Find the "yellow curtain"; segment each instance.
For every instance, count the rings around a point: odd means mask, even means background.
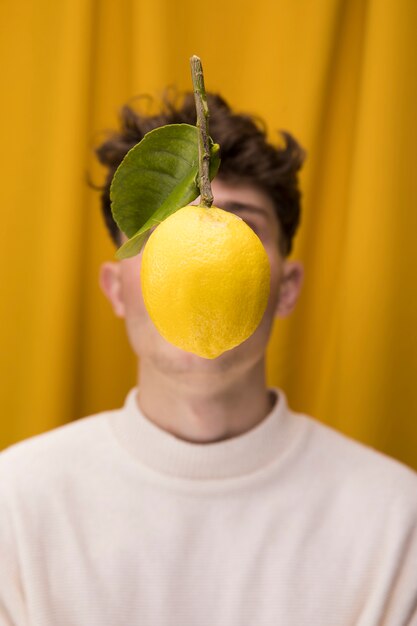
[[[96,283],[100,263],[114,254],[101,222],[97,194],[86,186],[87,172],[99,183],[104,174],[93,161],[93,149],[106,129],[115,126],[119,105],[138,93],[159,94],[167,83],[190,89],[188,58],[195,53],[203,59],[207,89],[221,92],[237,109],[262,115],[271,129],[288,128],[299,138],[309,155],[302,178],[304,197],[303,221],[293,256],[303,261],[307,272],[303,294],[293,318],[277,323],[268,355],[268,382],[285,388],[292,406],[417,468],[417,293],[415,277],[417,266],[417,198],[416,153],[417,57],[415,47],[417,4],[411,0],[233,0],[227,3],[214,0],[204,6],[190,0],[36,0],[3,0],[0,4],[2,225],[1,230],[1,447],[92,412],[119,406],[135,378],[135,365],[120,321],[115,320]]]

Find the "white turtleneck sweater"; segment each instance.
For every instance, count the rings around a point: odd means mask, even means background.
[[[284,394],[280,390],[275,408],[259,425],[242,435],[216,444],[187,443],[158,428],[140,413],[132,391],[123,409],[85,418],[12,447],[0,456],[0,626],[409,626],[417,624],[417,477],[411,470],[347,438],[305,416],[289,411]]]

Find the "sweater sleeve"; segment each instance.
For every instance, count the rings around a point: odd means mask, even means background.
[[[415,492],[416,484],[415,477],[410,475],[411,480],[405,480],[396,485],[396,495],[390,503],[390,508],[385,519],[381,519],[381,525],[385,527],[385,534],[381,534],[381,550],[379,566],[376,580],[365,609],[357,626],[367,626],[371,624],[377,626],[417,626],[417,500]]]
[[[0,626],[25,626],[27,623],[23,592],[21,581],[21,573],[19,570],[19,565],[17,547],[14,539],[10,512],[6,504],[6,499],[2,491],[0,482]]]
[[[386,614],[384,624],[395,624],[407,626],[417,626],[417,524],[414,524],[403,544],[402,554],[399,555],[398,564],[398,569],[395,573],[391,591],[387,598]]]
[[[409,484],[404,483],[404,489],[400,483],[397,487],[397,499],[392,502],[396,513],[397,527],[403,531],[398,533],[401,538],[397,545],[396,558],[393,562],[397,564],[393,569],[390,591],[387,595],[383,624],[395,624],[407,626],[417,626],[417,503],[415,495],[416,484],[413,476]]]
[[[391,591],[387,599],[386,616],[386,621],[382,624],[395,624],[407,626],[417,626],[417,521],[415,520],[404,539],[401,552],[398,558],[398,568],[395,573]]]

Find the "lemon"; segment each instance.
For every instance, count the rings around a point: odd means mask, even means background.
[[[255,331],[263,316],[269,296],[270,274],[269,261],[263,245],[255,233],[242,219],[231,213],[215,207],[187,206],[178,210],[158,225],[149,238],[143,253],[141,272],[141,280],[144,302],[150,317],[162,336],[177,347],[205,358],[212,359],[242,343]]]

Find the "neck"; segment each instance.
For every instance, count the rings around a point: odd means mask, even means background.
[[[251,429],[263,420],[273,407],[273,399],[266,386],[263,358],[246,371],[234,377],[222,371],[214,374],[200,373],[177,376],[158,370],[152,363],[145,360],[141,361],[139,374],[140,389],[137,401],[144,415],[156,425],[180,439],[197,443],[212,443],[235,437]]]

